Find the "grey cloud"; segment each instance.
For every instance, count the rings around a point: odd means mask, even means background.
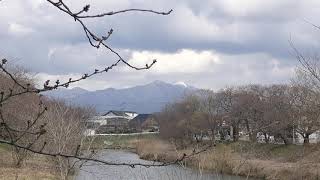
[[[192,49],[197,51],[210,50],[230,57],[225,65],[217,66],[218,71],[196,74],[175,74],[161,75],[145,72],[136,72],[126,73],[115,71],[113,75],[100,76],[97,80],[104,80],[107,86],[124,86],[130,81],[128,85],[158,79],[168,81],[186,81],[201,87],[219,87],[228,82],[232,83],[241,82],[284,82],[290,78],[290,73],[284,74],[272,74],[272,68],[267,62],[274,58],[280,62],[279,68],[284,70],[292,68],[297,64],[290,51],[288,40],[291,36],[299,48],[306,50],[319,47],[319,41],[315,37],[320,33],[302,20],[307,19],[316,23],[319,12],[314,10],[318,2],[309,3],[296,0],[286,0],[282,1],[272,0],[264,6],[257,6],[242,12],[238,10],[233,11],[226,3],[232,1],[214,0],[204,0],[200,2],[192,0],[157,0],[153,1],[129,0],[110,1],[100,0],[90,1],[86,0],[68,1],[74,9],[80,9],[89,2],[92,6],[91,13],[119,9],[140,7],[149,9],[165,10],[174,9],[175,11],[169,16],[163,16],[141,13],[131,13],[113,16],[97,20],[87,20],[88,25],[100,35],[104,34],[111,28],[116,29],[111,38],[109,44],[120,51],[126,59],[130,59],[133,51],[141,51],[145,50],[169,53],[175,53],[181,49]],[[81,28],[73,19],[63,14],[46,3],[37,4],[35,0],[28,0],[22,1],[16,0],[0,2],[0,36],[1,40],[0,51],[4,54],[15,59],[17,63],[34,71],[55,75],[90,71],[96,67],[100,68],[113,62],[115,57],[103,50],[96,50],[89,45]],[[33,30],[24,36],[16,36],[8,31],[11,23],[16,23]],[[262,56],[240,58],[236,56],[260,53],[268,55],[266,59]],[[242,66],[247,66],[253,75],[248,76]],[[245,7],[249,4],[241,4]],[[8,13],[13,10],[16,13]]]

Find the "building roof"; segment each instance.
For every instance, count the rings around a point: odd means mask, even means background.
[[[136,112],[128,111],[120,111],[113,110],[109,111],[106,113],[102,115],[105,116],[109,114],[110,113],[112,113],[117,116],[125,116],[123,117],[128,116],[126,113],[133,113],[138,114]]]
[[[139,115],[132,119],[131,122],[133,122],[141,124],[147,120],[148,118],[152,117],[152,114],[139,114]]]

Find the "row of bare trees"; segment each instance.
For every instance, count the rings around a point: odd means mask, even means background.
[[[166,106],[158,116],[160,123],[160,132],[163,137],[167,138],[182,139],[192,141],[198,141],[205,137],[209,137],[213,142],[218,138],[221,140],[229,139],[234,141],[238,141],[241,135],[248,137],[252,141],[256,141],[260,138],[267,143],[271,143],[271,138],[275,141],[290,144],[294,142],[298,135],[304,139],[304,144],[309,144],[309,139],[310,135],[320,130],[320,93],[318,87],[306,80],[307,74],[297,70],[296,77],[293,79],[291,84],[267,85],[249,85],[222,89],[217,92],[209,90],[201,90],[187,96],[181,101]]]
[[[24,166],[29,158],[40,155],[47,157],[51,162],[55,162],[54,167],[60,174],[60,179],[68,179],[73,172],[81,167],[87,162],[96,162],[97,164],[117,166],[129,166],[133,168],[137,166],[165,166],[178,163],[187,158],[205,151],[210,148],[209,146],[193,152],[189,154],[184,154],[177,159],[170,162],[152,164],[146,163],[116,162],[110,162],[105,160],[98,156],[99,150],[94,149],[91,145],[94,141],[96,137],[86,136],[87,124],[87,120],[95,114],[94,109],[74,106],[63,101],[59,100],[50,99],[40,94],[36,93],[22,93],[27,91],[22,87],[27,87],[31,89],[36,88],[34,83],[29,74],[17,68],[11,68],[8,66],[5,70],[10,71],[10,76],[5,72],[0,72],[0,92],[5,95],[1,97],[0,105],[0,144],[7,145],[12,149],[13,165],[16,167]],[[6,94],[11,94],[10,98],[6,99]],[[10,77],[13,76],[14,80]]]
[[[74,107],[59,100],[51,100],[45,97],[40,96],[36,94],[29,94],[27,93],[10,99],[2,104],[2,108],[0,109],[1,121],[1,131],[0,138],[20,145],[32,149],[39,149],[40,152],[45,152],[57,154],[58,153],[66,154],[71,153],[80,153],[86,148],[83,142],[85,139],[84,133],[86,129],[85,126],[85,121],[95,112],[89,108]],[[56,168],[60,173],[62,179],[66,179],[70,174],[75,163],[66,158],[58,157],[53,159],[56,163]],[[14,166],[19,167],[23,166],[24,162],[33,155],[28,150],[14,146],[12,146],[12,154]],[[3,73],[0,73],[0,92],[10,92],[14,93],[22,89]],[[29,78],[27,73],[17,68],[11,68],[9,71],[14,72],[15,79],[21,83],[28,84],[29,88],[34,87],[33,80]]]
[[[141,12],[159,15],[167,15],[171,14],[173,10],[165,12],[146,9],[133,8],[92,14],[90,4],[86,4],[80,9],[76,9],[63,0],[44,0],[49,5],[73,20],[78,24],[90,46],[96,49],[101,49],[115,57],[114,62],[98,69],[93,69],[89,72],[84,72],[80,77],[71,77],[67,80],[46,80],[40,88],[33,85],[26,76],[19,77],[19,71],[12,71],[8,66],[8,61],[5,57],[1,57],[0,64],[0,77],[4,82],[0,82],[0,144],[12,147],[18,154],[27,153],[49,157],[53,158],[58,161],[61,172],[61,178],[66,179],[72,168],[77,166],[81,167],[84,163],[89,161],[104,165],[115,166],[128,166],[133,168],[137,166],[165,166],[178,163],[189,157],[193,156],[207,150],[207,148],[195,151],[189,154],[184,154],[179,158],[170,162],[158,163],[153,164],[145,163],[121,162],[116,162],[105,160],[100,157],[94,156],[97,152],[89,147],[91,143],[82,143],[89,138],[82,139],[82,134],[83,127],[80,122],[88,116],[88,110],[78,109],[58,101],[53,102],[45,99],[41,96],[41,93],[58,89],[59,88],[67,88],[74,83],[85,80],[103,73],[107,73],[121,64],[134,70],[145,70],[149,69],[157,62],[154,58],[150,63],[140,66],[133,65],[123,58],[120,53],[111,46],[109,40],[114,32],[112,28],[106,32],[99,33],[87,26],[86,21],[90,19],[98,19],[129,12]],[[79,136],[70,137],[71,134]],[[88,144],[88,148],[82,146]]]

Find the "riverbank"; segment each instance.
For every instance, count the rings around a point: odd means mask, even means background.
[[[58,173],[54,170],[54,166],[50,160],[45,157],[41,156],[29,156],[27,160],[20,166],[22,167],[16,167],[13,160],[12,155],[12,153],[10,147],[4,146],[0,146],[0,179],[9,180],[20,180],[18,179],[27,180],[55,180],[59,179]]]
[[[206,152],[205,152],[186,160],[183,164],[201,171],[212,171],[220,173],[254,177],[272,180],[279,179],[289,180],[300,179],[320,179],[320,147],[317,145],[303,146],[293,145],[287,146],[283,145],[261,144],[254,144],[246,142],[236,142],[238,143],[220,144]],[[193,147],[178,150],[173,144],[153,136],[118,137],[114,136],[112,137],[99,137],[97,145],[98,144],[103,147],[134,150],[142,159],[166,162],[173,161],[181,157],[183,153],[189,154],[193,149]]]
[[[287,146],[283,145],[260,144],[256,143],[254,144],[246,142],[238,142],[236,143],[220,144],[206,152],[200,154],[185,160],[184,165],[203,171],[208,171],[249,177],[253,177],[271,180],[291,180],[320,179],[320,149],[319,145],[302,146],[294,145]],[[166,162],[175,160],[181,157],[183,153],[190,154],[194,148],[192,147],[181,150],[177,150],[174,145],[166,141],[158,139],[145,140],[141,139],[135,142],[137,154],[143,159]]]
[[[141,135],[111,135],[97,136],[93,136],[89,138],[88,138],[86,143],[90,143],[90,147],[93,149],[122,149],[131,150],[135,152],[137,147],[137,143],[149,140],[152,141],[154,140],[156,142],[159,138],[158,139],[158,134],[145,134]]]
[[[307,146],[297,145],[288,145],[253,143],[241,141],[233,143],[219,143],[211,149],[198,155],[192,157],[185,160],[182,164],[202,172],[205,171],[249,177],[253,177],[270,180],[313,180],[320,179],[320,145],[311,145]],[[161,139],[157,136],[107,136],[105,137],[98,137],[93,144],[93,147],[100,149],[124,149],[132,151],[138,154],[142,159],[155,161],[170,162],[180,158],[184,153],[188,154],[192,153],[194,146],[183,149],[179,149],[172,143]]]

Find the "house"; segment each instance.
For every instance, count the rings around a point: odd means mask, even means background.
[[[140,114],[138,115],[130,121],[129,122],[129,127],[133,130],[137,132],[142,132],[142,131],[146,132],[146,131],[150,132],[159,131],[159,124],[156,120],[154,116],[155,115],[149,114]]]
[[[108,119],[113,118],[123,118],[130,119],[130,120],[134,118],[138,115],[136,112],[126,111],[118,111],[112,110],[102,115],[102,116]]]
[[[312,143],[320,143],[320,130],[317,131],[309,135],[309,142]],[[303,136],[301,134],[297,133],[296,134],[296,138],[294,139],[294,143],[299,144],[303,144],[304,140]]]
[[[130,131],[129,126],[129,121],[133,119],[138,115],[136,112],[126,111],[118,111],[112,110],[100,116],[95,116],[88,120],[87,123],[87,128],[91,130],[89,134],[93,134],[100,133],[98,134],[105,133],[122,133]],[[94,130],[94,132],[91,131]]]

